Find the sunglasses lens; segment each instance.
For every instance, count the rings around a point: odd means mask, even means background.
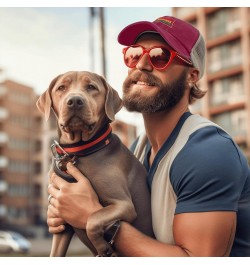
[[[131,68],[135,67],[138,62],[140,59],[143,53],[143,48],[141,47],[129,47],[126,51],[124,55],[124,60],[126,65]]]
[[[160,48],[154,48],[151,50],[150,51],[149,56],[150,54],[150,59],[153,66],[157,69],[161,69],[165,67],[168,63],[170,59],[171,55],[170,51],[166,49],[162,48],[158,47]]]
[[[152,66],[157,69],[162,69],[167,66],[170,60],[171,56],[171,52],[167,49],[165,49],[161,47],[157,47],[153,48],[148,51],[143,48],[144,47],[138,46],[131,46],[126,49],[124,55],[124,60],[126,65],[131,68],[134,68],[142,57],[144,53],[148,53]]]

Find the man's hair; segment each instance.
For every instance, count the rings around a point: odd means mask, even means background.
[[[190,105],[194,103],[197,99],[200,99],[205,96],[205,95],[207,91],[203,91],[200,89],[199,89],[197,85],[195,85],[191,88],[189,98],[189,103]]]

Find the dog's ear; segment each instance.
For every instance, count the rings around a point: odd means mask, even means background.
[[[50,84],[48,89],[39,97],[36,103],[36,105],[39,111],[44,114],[46,122],[49,118],[52,105],[51,95],[51,91],[58,79],[61,75],[60,75],[58,76],[52,80]]]
[[[112,121],[116,120],[115,119],[115,114],[121,109],[123,105],[122,100],[119,96],[118,92],[110,86],[106,80],[101,76],[101,79],[106,89],[106,94],[105,107],[105,111],[108,118]]]

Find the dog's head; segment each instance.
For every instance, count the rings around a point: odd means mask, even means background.
[[[50,84],[48,89],[40,96],[36,103],[38,108],[44,115],[46,120],[48,120],[52,109],[57,117],[59,130],[61,134],[60,138],[61,143],[72,143],[81,140],[87,141],[93,137],[99,129],[103,126],[105,122],[112,122],[115,118],[115,114],[122,108],[122,101],[117,93],[106,81],[103,77],[94,73],[84,71],[80,72],[72,71],[60,75],[53,79]]]

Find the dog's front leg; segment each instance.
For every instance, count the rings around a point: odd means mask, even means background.
[[[96,249],[99,256],[116,256],[116,254],[112,248],[104,239],[103,235],[106,228],[113,223],[118,220],[123,220],[128,222],[132,222],[136,218],[136,214],[135,209],[131,201],[118,201],[103,208],[90,216],[87,222],[86,230],[88,237]]]
[[[67,224],[64,231],[60,233],[56,234],[53,235],[52,244],[51,250],[50,257],[65,257],[71,240],[74,233],[74,232],[73,228],[69,225]]]

